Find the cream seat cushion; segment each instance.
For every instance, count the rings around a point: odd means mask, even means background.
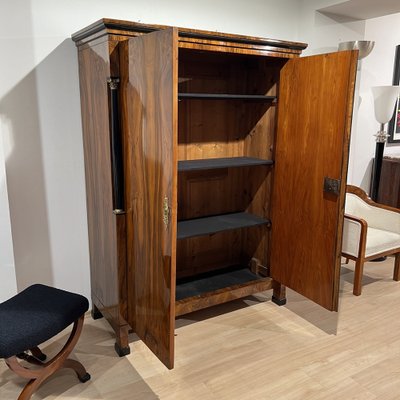
[[[366,257],[396,248],[400,246],[400,234],[395,233],[370,227],[368,227],[367,235],[366,248]]]

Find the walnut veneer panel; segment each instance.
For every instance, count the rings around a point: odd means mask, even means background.
[[[127,186],[127,200],[131,208],[127,216],[129,250],[135,269],[127,271],[129,282],[135,286],[134,297],[128,292],[129,308],[129,315],[134,313],[136,333],[160,359],[168,368],[173,368],[174,358],[174,331],[175,315],[174,311],[175,293],[177,175],[177,160],[176,156],[177,138],[177,31],[173,28],[130,39],[128,45],[128,60],[129,82],[124,88],[124,97],[126,114],[127,146],[127,169],[130,182]]]
[[[339,52],[330,54],[302,58],[291,60],[283,67],[280,83],[279,110],[272,208],[272,229],[271,274],[273,278],[328,309],[337,310],[339,279],[341,237],[350,130],[357,52]],[[341,180],[340,192],[338,196],[324,192],[323,188],[325,176]]]
[[[178,158],[182,160],[249,156],[272,160],[272,151],[276,111],[276,106],[270,102],[258,102],[243,100],[234,100],[187,99],[179,101]],[[258,167],[230,168],[179,173],[178,192],[178,220],[235,212],[247,211],[263,218],[269,218],[271,184],[270,175],[271,167],[259,166]],[[280,68],[284,62],[266,57],[259,57],[211,52],[199,52],[195,50],[179,49],[179,93],[186,93],[261,95],[276,96]],[[260,227],[215,235],[211,239],[195,238],[178,244],[178,275],[184,276],[240,263],[247,265],[252,257],[258,257],[263,265],[267,265],[268,227]]]
[[[196,48],[204,50],[216,50],[222,52],[231,52],[249,54],[268,54],[275,57],[294,57],[301,53],[301,51],[307,47],[307,44],[297,42],[293,42],[249,36],[199,30],[184,28],[177,28],[179,33],[179,45],[191,48]],[[73,34],[71,38],[81,46],[88,42],[98,40],[107,35],[116,37],[121,35],[126,36],[135,36],[149,33],[157,30],[169,28],[168,26],[158,25],[150,25],[127,21],[104,18]]]
[[[248,101],[226,100],[195,100],[180,100],[179,105],[179,160],[186,160],[223,157],[248,156],[270,159],[271,155],[270,147],[275,118],[275,106],[269,102],[264,103]],[[186,93],[236,94],[263,95],[275,96],[281,62],[272,61],[267,57],[234,56],[227,54],[220,54],[213,52],[205,53],[179,49],[179,92]]]
[[[176,305],[176,315],[178,316],[209,307],[252,295],[253,294],[268,290],[272,288],[272,280],[269,278],[259,278],[259,279],[246,283],[233,285],[228,288],[220,289],[215,291],[186,298],[187,299],[177,300]]]
[[[119,326],[126,325],[126,303],[125,298],[126,288],[126,246],[125,215],[113,215],[113,207],[110,145],[109,112],[107,80],[115,71],[117,65],[110,61],[110,55],[115,49],[116,43],[105,42],[98,45],[87,48],[79,52],[79,64],[83,138],[85,161],[86,187],[90,254],[92,299],[94,304],[118,331]]]

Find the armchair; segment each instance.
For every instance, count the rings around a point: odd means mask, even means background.
[[[364,262],[373,259],[383,256],[391,255],[395,255],[393,280],[400,281],[400,209],[387,206],[372,201],[363,190],[355,186],[347,185],[342,247],[342,256],[356,261],[355,269],[353,295],[361,295],[362,287],[362,281]]]

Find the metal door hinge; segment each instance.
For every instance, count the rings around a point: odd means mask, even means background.
[[[120,79],[116,77],[110,77],[106,79],[109,86],[110,90],[117,90],[119,85]]]

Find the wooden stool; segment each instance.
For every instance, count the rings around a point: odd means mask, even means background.
[[[39,284],[34,284],[5,302],[0,304],[0,358],[4,358],[9,368],[20,376],[30,380],[19,395],[18,400],[28,400],[42,383],[46,379],[61,368],[73,368],[81,382],[89,381],[90,376],[80,362],[67,358],[78,341],[83,326],[84,314],[88,309],[88,300],[83,296]],[[56,335],[72,323],[74,323],[73,329],[66,343],[59,353],[49,361],[45,362],[46,357],[37,346]],[[18,358],[41,367],[34,369],[26,368],[19,363]]]

